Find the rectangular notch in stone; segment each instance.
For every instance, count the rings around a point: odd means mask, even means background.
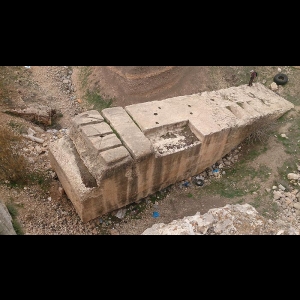
[[[172,126],[162,127],[156,130],[156,132],[152,132],[148,137],[152,143],[155,152],[157,156],[163,156],[167,155],[187,149],[195,146],[201,144],[200,140],[195,135],[190,128],[189,123],[185,122],[180,122]]]

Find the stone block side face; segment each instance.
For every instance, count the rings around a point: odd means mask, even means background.
[[[145,179],[139,177],[139,181],[143,184],[145,192],[143,198],[158,191],[178,181],[189,177],[193,175],[197,172],[198,167],[195,161],[197,161],[201,147],[201,144],[196,144],[195,146],[173,153],[161,156],[158,156],[151,160],[151,163],[147,162],[150,168],[146,169],[147,165],[143,168],[144,175]],[[148,172],[145,175],[145,170]]]
[[[203,137],[201,150],[199,154],[198,159],[196,163],[198,166],[198,170],[203,170],[199,172],[201,172],[221,158],[222,158],[224,152],[224,148],[227,142],[228,134],[230,130],[229,128],[221,131],[210,134]]]
[[[225,144],[223,149],[221,155],[220,159],[230,152],[233,148],[240,144],[251,132],[251,125],[246,125],[244,126],[230,128],[228,133],[228,137]]]
[[[149,174],[153,173],[154,165],[154,157],[148,157],[143,160],[135,164],[124,165],[112,170],[104,175],[106,176],[101,179],[101,186],[90,191],[90,193],[85,196],[86,200],[82,202],[82,217],[83,222],[86,222],[104,214],[123,207],[133,202],[145,197],[154,192],[151,179],[150,181]]]
[[[136,200],[135,201],[145,197],[152,193],[153,189],[152,187],[153,183],[152,181],[155,165],[155,158],[153,154],[152,156],[148,156],[143,159],[141,159],[135,164],[135,168],[130,176],[132,176],[132,183],[137,186],[136,187],[136,191],[132,189],[133,195],[133,196]]]
[[[82,221],[85,222],[122,207],[134,201],[131,196],[132,183],[130,178],[126,174],[131,173],[132,165],[131,163],[126,166],[119,166],[111,171],[110,169],[110,174],[106,174],[105,178],[102,179],[100,186],[90,191],[88,195],[86,195],[85,199],[82,203]]]
[[[58,177],[68,197],[72,201],[77,213],[83,222],[87,222],[99,216],[128,204],[132,202],[132,194],[138,194],[132,190],[134,186],[132,182],[134,178],[127,175],[132,173],[133,164],[130,161],[125,164],[110,168],[103,174],[99,186],[95,185],[91,187],[87,187],[83,179],[83,171],[87,172],[88,170],[79,170],[81,164],[83,164],[72,140],[68,137],[64,137],[50,144],[49,153],[49,157],[52,168],[56,171]]]
[[[83,202],[86,196],[88,198],[88,194],[91,188],[86,187],[78,163],[78,159],[76,159],[76,149],[73,143],[69,137],[64,137],[60,139],[51,143],[49,149],[49,153],[48,153],[50,161],[52,167],[55,171],[68,197],[72,202],[78,215],[79,215],[82,220],[83,217]]]

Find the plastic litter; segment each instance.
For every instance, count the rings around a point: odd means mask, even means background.
[[[203,180],[197,180],[196,183],[197,186],[203,186],[204,182]]]
[[[30,67],[31,66],[26,66],[24,67],[29,69]]]
[[[115,216],[120,219],[124,218],[126,213],[126,209],[119,209]]]
[[[219,169],[214,169],[213,172],[212,172],[215,177],[219,177],[220,175]]]
[[[159,213],[155,211],[154,213],[153,211],[153,217],[155,218],[159,217]]]
[[[187,187],[191,184],[187,181],[183,183],[183,186]]]

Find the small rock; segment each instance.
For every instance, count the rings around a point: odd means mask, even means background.
[[[297,209],[298,210],[300,210],[300,203],[298,202],[297,202],[293,204],[293,207]]]
[[[278,85],[274,82],[272,82],[270,86],[270,88],[273,92],[274,91],[278,90]]]
[[[298,180],[300,177],[300,175],[298,174],[293,173],[289,173],[287,176],[289,180]]]
[[[279,184],[278,188],[282,190],[283,191],[287,190],[286,189],[283,185]]]

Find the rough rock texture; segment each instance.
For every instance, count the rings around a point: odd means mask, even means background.
[[[145,230],[141,235],[276,235],[285,234],[294,235],[299,235],[299,230],[291,226],[277,223],[258,214],[258,213],[254,207],[248,204],[240,205],[241,204],[232,205],[228,204],[221,208],[210,209],[208,212],[201,216],[199,212],[193,216],[185,217],[179,220],[175,220],[168,224],[161,223],[155,224],[151,227]]]
[[[5,205],[0,200],[0,235],[16,235],[16,233],[12,225],[12,217],[11,217],[9,212]]]

